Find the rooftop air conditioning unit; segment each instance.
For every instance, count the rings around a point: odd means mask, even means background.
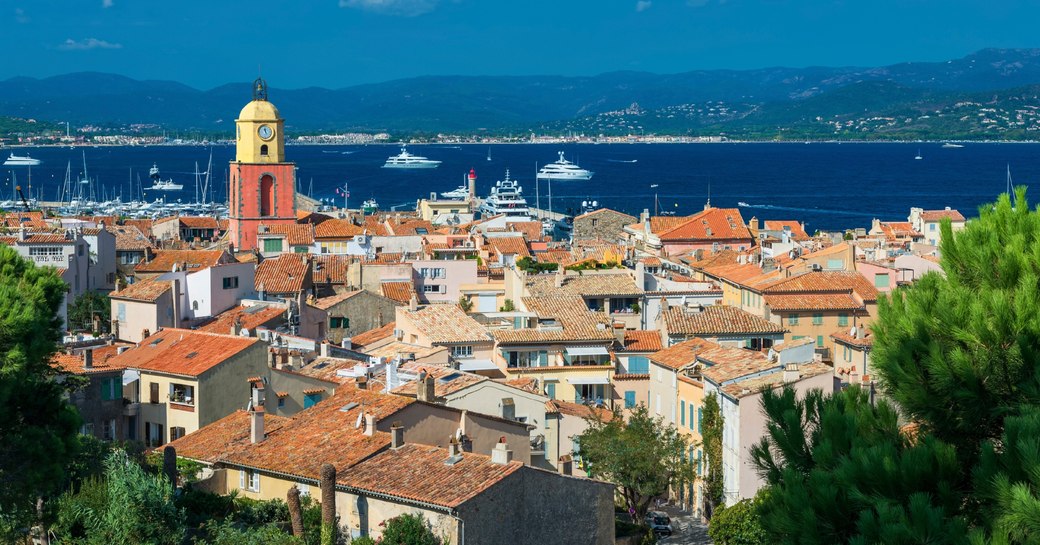
[[[811,265],[811,270],[814,271],[822,271],[822,267],[820,264],[816,263],[815,263]]]
[[[364,245],[368,243],[368,239],[367,235],[361,234],[363,235],[359,235],[355,236],[355,242],[360,245]]]

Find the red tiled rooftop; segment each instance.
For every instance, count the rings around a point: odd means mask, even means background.
[[[262,290],[268,293],[297,293],[310,285],[311,264],[308,260],[309,254],[301,254],[289,253],[280,255],[276,258],[266,259],[262,261],[256,270],[254,285],[257,292]]]
[[[115,299],[125,299],[148,302],[154,302],[165,293],[170,290],[171,286],[169,282],[153,280],[142,280],[128,286],[118,291],[110,292],[109,297]]]
[[[186,270],[192,272],[200,270],[219,264],[230,262],[234,259],[222,250],[156,250],[153,258],[149,261],[140,263],[135,266],[135,273],[162,273],[171,272],[175,264],[181,270]]]
[[[383,296],[402,303],[408,303],[414,293],[414,287],[411,281],[393,281],[389,282],[382,282],[380,286],[381,290]]]
[[[708,336],[721,335],[781,334],[786,331],[783,327],[741,309],[727,305],[713,305],[705,307],[701,312],[691,311],[681,307],[673,307],[668,309],[665,314],[665,320],[669,334]]]
[[[390,322],[383,326],[354,335],[351,339],[353,345],[362,347],[387,338],[391,337],[396,327],[396,322]]]
[[[626,352],[655,352],[663,349],[661,338],[660,331],[656,330],[639,330],[637,331],[625,331],[624,336],[624,345],[623,350]]]
[[[171,328],[156,333],[141,341],[138,346],[112,358],[112,365],[185,376],[198,376],[260,341],[259,339]]]
[[[198,430],[168,444],[175,448],[178,456],[210,463],[214,463],[250,444],[251,415],[244,410],[237,410],[229,415]],[[270,434],[280,429],[291,421],[291,419],[267,413],[263,416],[265,434]]]
[[[269,234],[280,235],[285,238],[287,244],[291,246],[311,246],[314,242],[314,226],[310,224],[273,224],[271,225],[261,225],[260,231],[260,237]]]
[[[231,328],[238,319],[240,328],[252,331],[259,327],[279,320],[285,313],[287,309],[273,305],[255,305],[253,306],[239,306],[228,310],[218,315],[211,321],[199,327],[197,331],[222,334],[230,334]]]

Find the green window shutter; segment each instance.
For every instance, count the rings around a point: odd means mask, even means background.
[[[680,402],[680,425],[685,426],[686,424],[686,403],[683,399]]]
[[[547,351],[538,351],[538,363],[539,367],[544,367],[548,366],[548,356]]]
[[[823,323],[823,314],[821,313],[814,313],[812,319],[812,324],[815,325],[822,325]]]
[[[799,315],[797,314],[790,314],[788,317],[788,324],[791,325],[798,325],[799,321]]]
[[[838,317],[838,323],[839,327],[844,327],[848,326],[849,321],[848,318],[849,318],[847,314],[843,313],[841,313]]]
[[[545,388],[547,396],[551,399],[556,399],[556,383],[547,383]]]
[[[342,320],[342,326],[345,330],[350,328],[350,322],[348,317],[343,317]]]
[[[843,260],[839,259],[828,259],[827,264],[827,269],[834,270],[843,268]]]
[[[817,347],[822,348],[824,345],[823,336],[818,334],[817,339]]]
[[[882,274],[876,274],[874,277],[874,283],[876,288],[888,288],[890,285],[890,275],[886,273]]]
[[[267,253],[282,252],[282,239],[278,238],[270,239],[264,239],[264,252]]]

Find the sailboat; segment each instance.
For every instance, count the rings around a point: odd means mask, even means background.
[[[489,145],[487,157],[487,161],[492,161],[491,152],[491,148]]]
[[[920,152],[920,149],[918,149],[918,151],[915,157],[913,158],[916,160],[922,160],[923,158]]]

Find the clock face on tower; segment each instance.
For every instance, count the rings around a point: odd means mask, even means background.
[[[274,130],[268,125],[261,125],[258,129],[258,134],[261,139],[266,140],[270,140],[274,135]]]

